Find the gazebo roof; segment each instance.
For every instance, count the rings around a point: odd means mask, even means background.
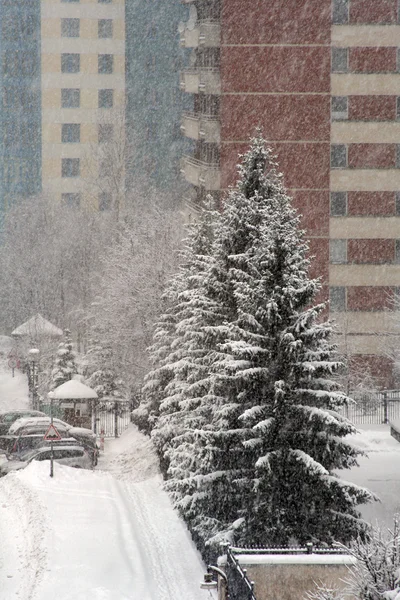
[[[82,400],[97,399],[98,397],[97,393],[93,389],[77,380],[73,379],[62,384],[56,388],[53,392],[53,397],[58,400]]]
[[[15,329],[11,335],[15,337],[59,337],[63,335],[63,331],[45,319],[39,313]]]

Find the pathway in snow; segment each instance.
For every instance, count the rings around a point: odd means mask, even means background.
[[[180,600],[205,600],[214,596],[200,588],[205,568],[186,528],[172,507],[169,498],[163,490],[154,453],[147,439],[133,425],[120,439],[107,441],[108,452],[101,459],[102,470],[109,466],[113,474],[104,470],[89,471],[73,469],[55,463],[55,479],[49,478],[49,463],[33,463],[23,471],[10,474],[0,480],[0,586],[2,600],[51,600],[56,594],[57,600]]]
[[[29,397],[27,376],[17,369],[14,372],[14,378],[12,375],[12,371],[8,366],[6,357],[0,353],[0,412],[15,409],[24,409],[29,407]]]

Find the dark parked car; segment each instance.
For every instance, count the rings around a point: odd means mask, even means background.
[[[45,413],[38,411],[26,409],[27,410],[22,409],[18,410],[8,411],[0,413],[0,435],[4,435],[8,433],[11,426],[15,421],[21,418],[38,417],[44,417],[48,416]]]

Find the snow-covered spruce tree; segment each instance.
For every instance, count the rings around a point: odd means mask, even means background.
[[[185,433],[173,437],[167,450],[169,466],[167,486],[201,548],[224,539],[237,544],[286,544],[290,542],[349,540],[365,528],[356,506],[374,498],[367,490],[341,480],[334,471],[355,466],[359,451],[343,439],[354,427],[336,411],[348,401],[331,377],[340,365],[330,340],[331,326],[321,321],[324,305],[311,305],[320,283],[308,277],[308,247],[272,156],[259,134],[243,157],[237,188],[229,193],[217,230],[213,254],[197,293],[197,305],[203,308],[204,321],[186,319],[175,328],[184,339],[195,341],[197,357],[194,362],[189,342],[180,358],[187,368],[186,381],[194,374],[194,387],[207,420],[192,428],[182,425]],[[183,406],[187,390],[182,386],[179,401]],[[208,374],[202,378],[197,378],[201,365]],[[189,411],[193,389],[189,389]],[[184,423],[191,423],[188,413]]]
[[[200,400],[193,387],[194,382],[204,377],[204,340],[195,340],[196,324],[205,320],[204,308],[199,301],[203,296],[201,292],[204,275],[210,265],[215,225],[219,217],[214,208],[214,201],[209,197],[205,202],[196,221],[188,227],[188,234],[181,257],[181,264],[177,274],[170,282],[164,296],[167,308],[156,326],[153,345],[149,350],[154,369],[147,375],[143,389],[143,399],[139,408],[133,412],[133,420],[147,432],[152,429],[153,440],[161,458],[162,465],[166,470],[168,443],[173,438],[177,438],[182,430],[189,428],[185,418],[189,415],[193,427],[193,419],[204,421],[200,408]]]
[[[53,389],[72,379],[73,375],[78,374],[78,369],[76,361],[76,355],[73,348],[71,333],[68,329],[65,329],[64,334],[64,341],[60,343],[56,355],[55,364],[51,374],[51,389]]]

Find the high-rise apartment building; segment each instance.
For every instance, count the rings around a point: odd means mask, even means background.
[[[125,0],[0,0],[1,35],[0,40],[1,69],[0,76],[0,89],[2,100],[0,123],[1,167],[0,200],[2,209],[17,198],[36,194],[41,190],[59,202],[76,207],[83,201],[101,209],[108,209],[113,203],[113,193],[104,182],[108,172],[103,148],[104,142],[122,143],[125,113]]]
[[[40,0],[0,0],[0,173],[0,217],[5,207],[12,202],[15,197],[35,194],[40,190],[41,172],[41,86],[40,33]]]
[[[43,190],[57,201],[73,206],[86,202],[95,208],[106,209],[122,201],[125,183],[130,183],[132,178],[159,188],[174,190],[178,198],[177,184],[183,187],[179,172],[179,159],[185,147],[190,148],[192,143],[180,135],[180,117],[184,106],[191,107],[192,100],[179,89],[179,71],[184,62],[185,50],[178,45],[178,26],[189,9],[179,1],[144,0],[0,0],[0,93],[2,104],[0,120],[0,214],[11,203],[20,197],[32,196]],[[108,157],[119,158],[121,164],[116,165]],[[114,187],[108,184],[113,179]]]
[[[178,30],[180,21],[185,20],[188,10],[179,0],[126,0],[126,116],[131,158],[128,165],[127,176],[163,190],[172,190],[179,201],[179,192],[177,188],[182,188],[182,181],[179,172],[179,160],[185,148],[190,149],[191,143],[181,136],[180,127],[181,115],[184,107],[190,108],[193,100],[179,89],[179,71],[184,65],[186,51],[178,43]]]
[[[390,348],[400,341],[388,311],[400,284],[400,6],[398,0],[268,0],[183,0],[190,8],[189,21],[181,34],[182,44],[192,49],[191,64],[181,74],[180,88],[194,96],[194,112],[183,114],[182,131],[197,144],[194,153],[182,159],[181,170],[186,180],[194,185],[198,199],[210,192],[218,197],[235,183],[238,154],[245,150],[250,136],[259,125],[277,155],[287,188],[300,212],[309,237],[313,263],[312,274],[322,278],[322,298],[330,298],[330,310],[339,325],[341,346],[356,371],[371,372],[385,387],[394,385]]]
[[[120,129],[110,113],[117,119],[124,119],[125,88],[125,0],[41,0],[41,78],[42,100],[42,189],[64,203],[75,206],[86,200],[102,210],[108,208],[113,202],[112,191],[101,185],[101,180],[107,173],[107,165],[101,165],[102,155],[99,145],[120,134]]]

